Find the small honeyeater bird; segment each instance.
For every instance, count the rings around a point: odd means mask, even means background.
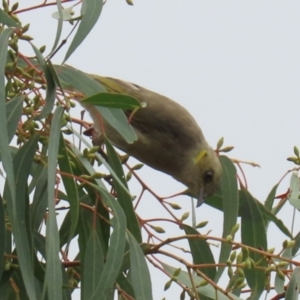
[[[138,139],[131,144],[127,143],[124,138],[101,117],[101,125],[99,121],[99,111],[92,105],[83,105],[90,114],[94,122],[94,128],[96,135],[93,140],[94,144],[99,145],[103,143],[103,135],[104,133],[115,146],[149,166],[170,175],[188,187],[188,193],[198,199],[197,206],[200,206],[203,202],[205,197],[212,195],[218,188],[220,184],[222,172],[222,168],[219,160],[214,150],[208,145],[200,128],[194,119],[187,110],[176,102],[164,96],[148,90],[135,84],[116,79],[98,76],[99,75],[89,75],[104,86],[108,92],[127,94],[146,104],[146,106],[139,109],[134,113],[130,111],[125,111],[131,125],[135,131]],[[105,133],[101,132],[101,127],[104,128]]]

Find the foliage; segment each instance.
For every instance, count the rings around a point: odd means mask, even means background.
[[[102,1],[86,1],[82,0],[80,16],[72,16],[72,6],[64,10],[60,1],[17,10],[19,5],[4,1],[0,14],[0,148],[2,166],[4,171],[0,205],[0,299],[71,299],[74,290],[81,288],[81,299],[113,299],[117,290],[119,299],[152,299],[151,276],[147,266],[152,265],[169,278],[165,284],[165,291],[176,284],[183,290],[179,298],[205,299],[259,299],[263,293],[275,288],[276,294],[273,299],[298,299],[300,277],[298,263],[294,259],[300,247],[300,234],[294,235],[277,216],[281,208],[289,203],[298,209],[299,180],[297,174],[292,175],[292,192],[279,196],[279,204],[274,204],[278,183],[274,186],[264,204],[251,196],[242,172],[237,175],[237,169],[242,170],[241,163],[220,155],[224,173],[221,186],[218,192],[207,200],[207,204],[223,212],[223,233],[221,238],[203,232],[206,223],[187,224],[188,213],[178,216],[179,205],[157,195],[139,178],[138,171],[143,165],[130,166],[127,162],[128,157],[119,155],[107,139],[103,150],[91,145],[76,125],[87,129],[91,125],[86,121],[71,116],[76,101],[84,99],[89,103],[97,103],[102,116],[123,135],[127,141],[134,141],[136,137],[134,131],[126,125],[127,121],[122,109],[139,107],[136,100],[126,95],[114,95],[87,74],[66,65],[52,65],[51,58],[62,49],[61,39],[63,20],[70,22],[76,31],[65,56],[64,63],[83,41],[99,18],[102,8]],[[38,48],[32,42],[33,38],[26,34],[30,25],[23,25],[18,17],[21,12],[42,8],[49,5],[57,5],[58,12],[54,16],[59,20],[52,52],[43,58],[44,46]],[[167,217],[154,219],[143,219],[137,212],[140,203],[145,197],[145,191],[149,192],[160,204]],[[271,221],[287,238],[279,252],[268,248],[268,230]],[[128,182],[132,177],[136,178],[142,189],[138,198],[134,199],[128,188]],[[158,237],[166,230],[156,224],[169,224],[183,231],[181,235]],[[31,44],[35,57],[30,57],[23,55],[19,45],[21,40]],[[220,140],[216,149],[219,154],[232,150]],[[212,250],[212,242],[221,245],[217,262]],[[295,148],[295,156],[288,159],[299,165],[299,150]],[[174,260],[174,266],[167,265],[164,256]],[[186,241],[183,249],[177,246],[176,241]],[[240,242],[235,239],[236,234],[240,233]],[[225,278],[226,284],[221,282],[220,278]],[[130,170],[125,177],[124,169]],[[178,252],[187,254],[184,258]]]

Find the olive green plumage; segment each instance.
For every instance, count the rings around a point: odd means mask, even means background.
[[[203,202],[203,198],[212,195],[219,186],[221,178],[222,170],[220,162],[215,152],[208,144],[205,139],[201,130],[194,119],[187,110],[173,100],[134,84],[111,78],[102,77],[95,75],[90,75],[99,82],[110,92],[120,93],[130,95],[142,102],[146,102],[146,107],[140,109],[131,116],[130,123],[136,132],[138,139],[132,144],[128,144],[119,133],[104,121],[97,110],[92,106],[85,106],[94,121],[94,128],[101,137],[101,123],[104,124],[105,133],[110,140],[115,146],[149,166],[172,176],[177,180],[187,186],[189,191],[194,197],[198,199],[198,206]],[[100,139],[95,138],[94,144],[100,143]],[[129,116],[131,112],[124,112]]]

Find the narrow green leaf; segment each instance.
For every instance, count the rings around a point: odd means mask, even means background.
[[[133,206],[131,197],[114,178],[114,186],[117,192],[117,197],[120,204],[126,216],[128,229],[134,236],[138,242],[138,243],[142,243],[142,239],[141,230]],[[106,145],[109,162],[110,165],[115,172],[118,177],[125,187],[128,188],[125,178],[122,166],[119,158],[117,154],[112,146],[108,140],[106,140]]]
[[[29,220],[25,220],[29,218],[29,216],[25,214],[28,213],[27,208],[29,207],[26,207],[29,202],[28,186],[27,185],[28,178],[32,167],[34,155],[36,151],[37,144],[39,139],[39,135],[34,135],[21,147],[15,155],[13,159],[15,179],[16,179],[16,195],[17,201],[18,221],[20,222],[20,226],[24,227]],[[30,234],[30,230],[31,229],[27,228],[27,234],[22,234],[26,235]],[[28,240],[32,240],[28,235],[27,238]]]
[[[80,213],[78,223],[78,230],[79,238],[78,236],[79,248],[80,250],[77,258],[84,262],[86,256],[85,252],[88,251],[87,246],[92,231],[96,231],[101,247],[104,257],[106,257],[108,246],[109,248],[109,243],[103,235],[104,232],[103,227],[101,224],[101,220],[97,217],[95,221],[95,213],[81,206]],[[81,198],[81,203],[90,205],[94,202],[91,202],[88,196]],[[81,282],[82,286],[85,285],[86,278],[82,276],[82,280]],[[102,270],[101,268],[97,276],[97,280],[99,280]],[[83,300],[83,290],[81,290],[81,297]],[[109,221],[109,217],[105,219]],[[84,268],[84,264],[80,267]],[[97,205],[100,205],[99,201]],[[109,229],[111,229],[108,223]]]
[[[151,281],[149,270],[145,258],[144,254],[136,240],[133,235],[129,232],[127,232],[127,240],[129,245],[130,251],[130,276],[135,295],[135,299],[140,300],[153,300],[152,292]]]
[[[107,92],[106,90],[100,83],[93,79],[88,75],[72,67],[64,65],[65,66],[57,65],[53,65],[54,68],[64,88],[69,89],[74,91],[78,91],[86,95],[87,96],[91,96],[97,93],[102,92]]]
[[[279,211],[277,207],[273,208],[273,205],[278,185],[277,183],[272,189],[269,194],[266,200],[264,205],[258,201],[256,200],[260,210],[264,218],[265,224],[266,224],[266,228],[268,228],[269,222],[273,221],[276,226],[285,234],[290,238],[293,238],[292,234],[282,221],[276,217],[276,215]]]
[[[7,29],[3,30],[0,36],[0,128],[6,128],[6,115],[7,117],[6,108],[5,85],[4,83],[5,73],[5,68],[7,52],[8,40],[13,31],[12,27]],[[7,130],[0,130],[0,141],[1,139],[0,148],[1,156],[3,163],[3,167],[7,174],[7,179],[13,200],[13,204],[15,202],[14,185],[15,181],[14,178],[12,161],[11,156],[9,149],[9,142]]]
[[[108,108],[96,106],[95,108],[100,112],[101,116],[115,129],[119,132],[126,141],[127,143],[131,144],[138,139],[135,132],[132,127],[128,122],[128,120],[123,111],[119,109],[113,108]]]
[[[42,173],[40,175],[36,185],[33,197],[33,201],[31,205],[31,220],[32,230],[34,231],[38,231],[44,218],[45,213],[47,208],[47,202],[48,198],[47,189],[48,182],[47,184],[48,177],[47,170],[44,166]]]
[[[288,197],[289,203],[295,208],[299,210],[300,210],[300,202],[298,196],[299,198],[299,181],[298,172],[294,171],[291,175],[290,182]]]
[[[104,255],[101,246],[99,238],[97,234],[96,230],[93,229],[88,240],[86,247],[85,255],[83,263],[82,291],[82,299],[90,299],[95,291],[102,273],[104,264]]]
[[[285,205],[285,201],[279,201],[276,206],[274,206],[272,210],[271,209],[272,214],[277,215],[284,206]]]
[[[87,249],[87,244],[89,239],[91,235],[94,213],[85,209],[85,208],[81,207],[80,210],[79,218],[78,223],[78,233],[79,235],[78,240],[80,260],[84,262],[85,256],[85,252]],[[81,201],[81,203],[85,203],[85,201]],[[100,238],[99,234],[98,237]],[[81,294],[83,291],[82,289]]]
[[[0,10],[0,23],[1,23],[8,26],[9,27],[15,27],[20,28],[21,25],[18,23],[13,19],[4,11],[1,8]]]
[[[61,119],[64,109],[60,106],[56,108],[53,117],[50,131],[49,142],[48,169],[48,213],[46,231],[46,254],[47,258],[46,271],[46,279],[45,283],[47,287],[49,300],[50,299],[62,300],[62,279],[61,264],[59,256],[59,237],[58,228],[56,220],[56,214],[54,202],[55,197],[56,169],[61,127]]]
[[[32,239],[29,221],[29,199],[27,183],[31,168],[33,159],[36,149],[39,136],[34,136],[20,148],[14,157],[13,161],[15,178],[16,182],[15,186],[16,204],[16,220],[14,219],[12,223],[14,238],[16,242],[18,254],[18,261],[22,259],[27,260],[20,266],[22,277],[22,286],[26,281],[26,277],[34,278],[32,270],[33,265],[32,254],[32,247],[31,243]],[[12,200],[10,191],[8,190],[6,185],[4,193],[7,204],[9,214],[12,216],[11,201]],[[29,288],[33,289],[34,285]],[[27,291],[26,285],[24,287]]]
[[[81,100],[81,103],[93,105],[97,106],[101,106],[110,108],[129,109],[131,110],[137,108],[141,107],[141,103],[135,98],[131,96],[123,94],[115,93],[108,93],[103,92],[96,94],[87,98],[83,100]]]
[[[134,299],[135,299],[135,296],[133,288],[131,284],[125,275],[121,272],[120,273],[116,281],[117,281],[117,283],[120,287],[123,290]]]
[[[110,219],[110,215],[104,202],[98,200],[97,205],[97,214],[100,216],[98,224],[100,229],[97,231],[100,238],[100,240],[104,254],[105,252],[106,254],[109,246],[109,243],[111,231],[111,226],[105,221]],[[88,186],[87,191],[89,191],[92,189]],[[88,192],[89,195],[93,195],[93,192]]]
[[[126,219],[125,215],[120,206],[114,199],[111,195],[97,186],[93,185],[100,193],[103,199],[107,205],[111,208],[114,213],[114,216],[111,222],[113,229],[111,236],[110,243],[107,254],[106,261],[103,268],[103,272],[99,280],[96,290],[93,295],[90,299],[97,300],[104,300],[106,291],[112,288],[119,273],[122,263],[125,246],[126,238],[125,240],[126,232]]]
[[[46,103],[41,112],[36,118],[36,119],[40,120],[46,117],[52,110],[53,109],[56,96],[56,87],[54,79],[53,79],[51,70],[50,70],[48,65],[44,59],[40,51],[32,44],[31,44],[34,51],[36,55],[38,61],[44,73],[46,80],[47,85],[46,92]]]
[[[267,221],[271,221],[286,235],[291,238],[293,237],[289,230],[287,228],[281,220],[279,219],[271,212],[260,202],[257,199],[253,198],[261,213],[264,219],[264,222],[267,223]],[[240,211],[239,215],[241,215],[242,206],[240,206]]]
[[[300,283],[300,267],[296,267],[294,270],[286,291],[285,300],[297,300],[299,299]]]
[[[241,213],[241,233],[242,243],[258,249],[267,250],[267,245],[266,232],[264,220],[261,212],[257,202],[247,190],[243,189],[240,193]],[[254,268],[244,270],[246,276],[247,282],[251,289],[251,294],[249,299],[254,300],[259,299],[264,289],[265,275],[263,270],[261,270]],[[262,257],[256,253],[250,252],[250,256],[255,262],[259,261]],[[268,262],[264,259],[262,259],[259,265],[261,267],[266,267]]]
[[[205,199],[205,204],[210,205],[210,206],[215,208],[221,211],[223,211],[223,203],[222,193],[221,189],[218,189],[213,195]]]
[[[68,269],[64,269],[66,268],[62,265],[61,267],[62,271],[63,283],[63,300],[72,300],[72,294],[74,290],[73,286],[72,288],[71,286],[69,278],[70,277],[69,273],[70,274]]]
[[[6,173],[7,195],[6,199],[8,210],[12,224],[16,246],[19,250],[18,254],[19,264],[24,278],[24,282],[28,296],[33,300],[37,299],[34,287],[34,279],[30,264],[31,260],[31,255],[28,242],[26,235],[22,237],[22,228],[26,231],[21,225],[18,219],[18,210],[16,201],[15,178],[14,169],[10,150],[7,130],[0,130],[0,152],[4,169]],[[6,128],[6,110],[5,87],[4,81],[5,75],[5,68],[7,53],[8,40],[13,31],[11,27],[3,30],[0,36],[0,128]]]
[[[192,254],[194,264],[215,264],[214,258],[210,248],[206,240],[201,238],[197,239],[188,239],[188,240]],[[216,275],[216,268],[210,267],[212,268],[200,268],[198,269],[211,279],[213,279]],[[187,235],[192,235],[196,234],[200,235],[200,233],[195,229],[187,225],[182,225],[182,227]]]
[[[13,242],[12,235],[11,231],[6,229],[5,232],[3,243],[5,248],[4,251],[6,253],[12,253],[13,250],[12,247]],[[10,283],[10,279],[13,272],[13,269],[11,268],[8,270],[4,270],[0,279],[0,295],[1,295],[1,286],[8,282],[9,283]],[[5,257],[3,256],[2,258],[5,263]],[[0,299],[2,299],[1,296],[0,296]],[[5,267],[5,264],[4,265]]]
[[[292,257],[294,257],[297,253],[300,247],[300,231],[299,231],[296,236],[292,238],[295,242],[295,244],[293,248],[292,249]]]
[[[46,238],[40,233],[36,231],[36,232],[33,233],[34,237],[34,246],[37,251],[42,255],[42,258],[46,260]]]
[[[25,99],[24,95],[19,96],[15,97],[8,102],[6,104],[6,116],[7,124],[8,138],[9,142],[10,142],[14,135],[17,128],[17,126],[21,118],[23,105],[23,100]]]
[[[102,247],[106,253],[109,241],[110,235],[110,225],[107,223],[109,219],[109,213],[105,204],[101,201],[97,201],[97,194],[95,190],[86,184],[85,189],[78,189],[78,193],[80,198],[80,203],[86,204],[91,206],[96,205],[97,209],[97,214],[102,217],[99,220],[99,231],[97,227],[98,234]],[[93,220],[87,212],[85,208],[80,214],[78,224],[79,242],[81,258],[83,261],[87,240],[90,234],[90,228],[88,231],[87,236],[84,230],[81,230],[81,227],[84,227],[86,221],[89,225],[93,224]],[[92,167],[90,163],[77,151],[77,152],[69,156],[71,157],[73,166],[72,170],[75,176],[79,177],[83,174],[90,174],[90,172],[95,172]],[[61,246],[67,243],[69,229],[70,227],[71,218],[68,213],[61,226],[60,231],[61,242]],[[68,151],[71,152],[72,150],[70,146],[71,145],[67,145]],[[89,171],[83,166],[87,164]],[[103,183],[100,179],[99,184]],[[80,155],[81,159],[76,156]],[[64,198],[69,201],[68,197]],[[103,190],[105,187],[103,184]]]
[[[70,237],[70,230],[72,223],[71,219],[71,214],[70,209],[65,216],[59,230],[60,244],[60,248],[62,248],[62,247],[70,242],[70,238],[73,239],[78,233],[78,227],[79,223],[77,223],[77,226],[74,231],[73,236]],[[78,221],[79,219],[79,214],[78,216]]]
[[[22,280],[22,276],[20,270],[18,269],[12,273],[11,279],[18,288],[18,291],[19,295],[22,295],[22,300],[30,300],[30,299],[26,293],[26,290]],[[11,300],[16,299],[17,294],[15,290],[14,292],[15,296],[13,299],[9,299]],[[15,263],[18,261],[14,261]]]
[[[76,49],[88,35],[96,23],[101,13],[103,4],[103,1],[93,0],[83,0],[82,3],[81,13],[82,17],[77,31],[73,39],[64,59],[63,63],[67,62],[66,61]]]
[[[56,85],[56,87],[60,88],[60,89],[63,93],[63,87],[61,83],[54,67],[54,66],[50,60],[48,60],[47,63],[48,69],[51,74],[52,77]]]
[[[264,205],[266,209],[268,209],[270,211],[272,210],[274,201],[276,195],[277,187],[278,189],[278,184],[276,184],[272,189],[269,194],[266,200]]]
[[[278,276],[278,273],[276,273],[274,283],[275,291],[279,294],[284,293],[285,291],[285,280]],[[288,248],[284,250],[281,256],[287,259],[292,259],[292,248]],[[280,270],[286,270],[289,266],[290,265],[285,265],[287,266],[280,267]]]
[[[289,230],[288,229],[282,221],[282,220],[277,218],[275,214],[266,209],[264,205],[256,199],[255,198],[256,203],[264,218],[265,223],[267,223],[267,221],[272,221],[284,234],[291,238],[293,237]]]
[[[73,236],[77,226],[78,221],[79,209],[79,198],[77,190],[77,186],[75,182],[73,177],[69,176],[66,176],[62,175],[62,178],[65,189],[68,196],[70,206],[71,220],[71,226],[69,230],[69,242]],[[70,160],[62,134],[60,134],[60,138],[59,153],[63,158],[59,159],[58,162],[60,170],[65,173],[72,174],[73,176],[73,172],[70,164]]]
[[[5,300],[10,300],[15,299],[15,294],[12,288],[10,283],[8,282],[6,282],[6,283],[0,286],[0,299]]]
[[[221,184],[221,190],[223,203],[222,203],[224,215],[223,216],[223,232],[222,237],[224,238],[229,235],[233,227],[237,222],[239,205],[238,190],[236,174],[236,169],[232,162],[229,158],[225,156],[221,156],[220,159],[222,165],[223,171],[222,179]],[[226,262],[230,254],[232,247],[230,243],[223,242],[221,245],[221,249],[219,257],[219,263],[223,263]],[[219,267],[216,275],[215,280],[217,282],[221,276],[225,268]]]
[[[213,300],[217,299],[220,300],[228,300],[229,298],[225,295],[219,291],[215,289],[212,285],[208,284],[207,285],[200,287],[196,289],[198,293],[202,296],[209,298]],[[192,275],[191,278],[190,277],[188,273],[188,272],[181,270],[181,271],[177,277],[177,281],[186,286],[192,289],[193,287],[191,280],[192,277],[192,279],[195,285],[196,286],[200,284],[203,280],[200,276]],[[164,270],[172,277],[177,268],[175,268],[164,263],[161,263],[163,267]],[[237,300],[244,300],[240,298],[231,293],[227,293],[232,299]]]
[[[101,84],[86,74],[75,69],[67,66],[54,66],[55,69],[61,82],[64,87],[78,91],[86,95],[87,96],[91,96],[100,92],[107,92]],[[132,127],[128,122],[127,118],[122,110],[114,108],[109,108],[96,106],[95,107],[107,123],[109,124],[121,134],[128,143],[133,143],[137,138],[136,134]]]
[[[5,214],[2,197],[0,195],[0,242],[1,240],[0,247],[0,280],[2,277],[2,275],[4,267],[4,260],[5,246],[6,248],[5,241],[6,241],[5,236]]]
[[[43,284],[45,276],[45,272],[44,263],[42,263],[38,260],[36,256],[34,256],[34,268],[35,280],[35,284],[37,296],[38,299],[42,299],[43,298],[42,294],[43,288]]]
[[[51,52],[55,51],[56,48],[59,42],[61,36],[63,24],[63,7],[61,3],[61,0],[56,0],[58,11],[59,16],[58,23],[57,27],[55,40],[53,45],[52,48]]]
[[[28,188],[29,190],[29,194],[31,194],[34,190],[38,184],[38,181],[41,180],[42,175],[45,169],[46,168],[44,164],[37,163],[34,163],[31,172],[32,180],[31,180]],[[41,146],[40,153],[42,157],[46,157],[47,156],[48,148],[48,144],[45,144]]]

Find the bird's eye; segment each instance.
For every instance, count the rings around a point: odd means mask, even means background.
[[[214,172],[211,170],[209,170],[205,172],[203,177],[204,181],[205,184],[206,182],[206,184],[211,182],[212,181],[214,176]]]

